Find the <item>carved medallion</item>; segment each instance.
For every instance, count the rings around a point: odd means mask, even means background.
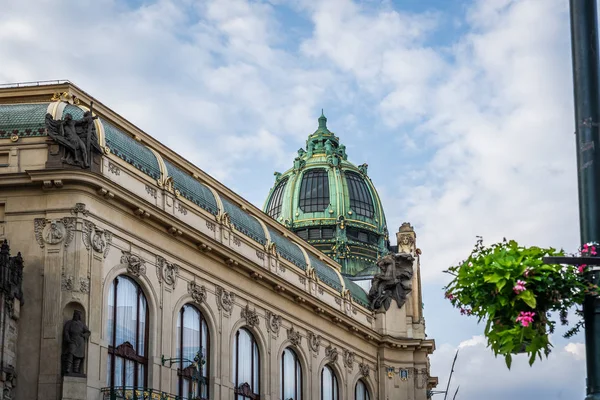
[[[205,302],[207,297],[207,293],[206,289],[204,285],[201,286],[192,281],[191,280],[188,284],[188,292],[191,296],[194,301],[198,304],[201,304]]]
[[[165,284],[173,288],[174,288],[176,283],[177,277],[179,273],[179,265],[175,264],[169,262],[161,256],[157,256],[157,264],[156,271],[159,282],[162,282],[164,279]]]
[[[112,238],[112,234],[109,232],[95,226],[92,222],[88,221],[83,221],[82,239],[87,250],[89,250],[91,246],[94,251],[103,254],[103,258],[107,257],[109,251]]]
[[[83,203],[76,203],[74,207],[71,209],[71,213],[72,215],[76,215],[79,213],[83,214],[86,218],[87,217],[89,213],[87,209],[86,211],[86,205]]]
[[[332,362],[336,362],[338,358],[338,352],[337,348],[334,348],[331,344],[325,348],[325,356]]]
[[[229,315],[233,308],[235,298],[235,294],[224,290],[221,286],[216,286],[216,293],[217,307],[219,310],[223,310],[225,314]]]
[[[250,326],[255,327],[259,325],[259,318],[257,314],[256,309],[251,310],[248,304],[247,306],[241,310],[241,317],[246,320],[246,323]]]
[[[359,368],[360,374],[364,377],[368,377],[370,373],[370,368],[367,364],[363,363],[361,363],[359,364]]]
[[[272,331],[273,333],[278,334],[279,331],[281,326],[282,317],[279,315],[274,314],[268,310],[265,312],[266,316],[266,326],[268,331]]]
[[[301,337],[300,332],[296,331],[293,327],[293,326],[287,330],[287,336],[290,341],[294,346],[299,347],[300,347],[301,343]]]
[[[308,339],[309,349],[313,352],[318,353],[319,351],[320,346],[321,342],[321,337],[320,335],[316,335],[312,332],[308,332]]]
[[[120,260],[121,264],[127,264],[127,272],[135,276],[145,275],[146,271],[145,260],[138,256],[139,255],[132,254],[128,251],[122,251],[122,255]]]
[[[57,244],[61,242],[65,239],[66,234],[66,230],[64,226],[60,221],[56,220],[52,220],[45,228],[43,232],[43,240],[48,244],[53,244],[51,245]]]
[[[343,359],[344,365],[348,368],[352,368],[354,362],[355,356],[354,352],[349,351],[344,349],[343,352]]]

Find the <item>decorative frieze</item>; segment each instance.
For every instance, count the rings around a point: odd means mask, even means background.
[[[276,334],[278,334],[281,326],[282,317],[279,315],[274,314],[268,310],[265,312],[266,316],[266,324],[267,330]]]
[[[232,238],[233,244],[239,247],[241,246],[241,241],[238,237],[234,235]]]
[[[157,198],[157,190],[148,185],[145,185],[146,192],[152,197],[155,199]]]
[[[200,286],[196,282],[190,281],[188,284],[188,292],[191,296],[192,298],[197,304],[201,304],[205,302],[207,298],[207,293],[206,289],[204,285]]]
[[[115,164],[111,162],[108,163],[108,168],[109,172],[117,176],[119,176],[121,171],[119,167]]]
[[[264,261],[265,255],[264,253],[258,250],[256,250],[256,254],[259,259]]]
[[[331,344],[325,348],[325,355],[330,361],[335,363],[337,361],[338,357],[338,352],[337,348],[334,348]]]
[[[215,223],[214,223],[210,221],[206,221],[206,224],[207,228],[213,232],[216,232],[216,227]]]
[[[70,210],[72,215],[76,215],[80,213],[84,216],[87,217],[89,213],[90,212],[86,209],[86,205],[83,203],[76,203],[74,207]]]
[[[226,315],[230,315],[233,308],[235,298],[235,294],[227,291],[220,286],[216,286],[216,292],[217,308],[223,311]]]
[[[187,210],[181,203],[182,202],[177,202],[177,206],[176,208],[181,214],[186,215],[187,215],[188,211]]]
[[[135,276],[145,275],[146,271],[145,260],[138,256],[128,251],[122,251],[122,255],[120,260],[121,264],[126,264],[127,268],[127,272]]]
[[[301,343],[301,337],[300,332],[296,331],[293,327],[293,326],[287,330],[287,337],[294,346],[299,347],[300,347]]]
[[[343,360],[345,367],[350,369],[353,367],[355,356],[354,352],[344,349],[343,352]]]
[[[246,324],[253,327],[257,327],[259,324],[259,319],[257,314],[256,309],[251,310],[248,304],[246,307],[241,310],[241,317],[246,320]]]
[[[359,365],[359,369],[360,373],[363,377],[368,377],[370,373],[370,366],[364,363],[360,363]]]
[[[316,335],[312,332],[308,332],[308,342],[309,348],[312,352],[317,353],[319,352],[321,341],[321,337],[320,335]]]
[[[171,263],[167,261],[162,256],[157,256],[156,274],[159,282],[163,282],[163,280],[168,287],[174,288],[176,284],[178,273],[179,275],[179,267],[177,264]]]

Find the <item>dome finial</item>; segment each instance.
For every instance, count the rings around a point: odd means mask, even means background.
[[[327,118],[325,117],[323,109],[322,108],[322,113],[318,120],[319,124],[319,128],[323,129],[327,129],[326,122],[327,122]]]

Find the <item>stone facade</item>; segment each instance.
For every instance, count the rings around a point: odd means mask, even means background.
[[[0,159],[6,154],[6,163],[0,165],[0,238],[9,238],[11,247],[20,251],[27,263],[23,277],[23,295],[28,305],[10,319],[7,331],[15,333],[5,345],[7,356],[13,352],[18,330],[15,399],[108,399],[106,392],[110,339],[106,328],[109,322],[108,297],[114,279],[127,275],[140,286],[148,305],[146,369],[146,390],[178,394],[178,368],[163,361],[177,355],[177,317],[183,305],[192,303],[202,314],[207,322],[210,347],[207,353],[209,399],[234,399],[233,341],[236,331],[244,326],[255,336],[260,358],[260,399],[279,399],[281,353],[290,346],[298,356],[302,370],[303,399],[319,399],[321,372],[325,364],[332,368],[339,382],[340,399],[354,399],[354,389],[359,378],[367,387],[372,399],[424,400],[438,379],[429,376],[428,356],[436,348],[433,340],[426,338],[420,298],[419,253],[413,228],[397,233],[413,238],[404,251],[414,254],[413,291],[401,309],[393,305],[387,312],[370,310],[363,291],[340,274],[340,266],[211,177],[94,100],[94,128],[103,154],[92,156],[89,169],[58,163],[56,143],[44,134],[36,113],[49,113],[58,121],[66,110],[74,114],[87,110],[93,99],[71,84],[0,89],[0,114],[18,116],[0,128]],[[62,376],[63,325],[78,309],[91,333],[87,341],[82,377]]]

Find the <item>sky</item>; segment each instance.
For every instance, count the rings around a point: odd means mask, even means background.
[[[443,296],[443,287],[450,279],[442,270],[467,257],[479,234],[489,244],[506,237],[527,245],[552,246],[575,252],[579,242],[572,81],[568,4],[567,0],[316,0],[129,0],[0,0],[0,83],[67,79],[261,208],[274,179],[273,172],[290,169],[296,152],[315,129],[322,107],[330,128],[345,143],[351,163],[369,163],[369,174],[381,196],[391,233],[404,222],[411,222],[417,233],[417,244],[423,253],[421,260],[427,335],[436,340],[437,350],[431,358],[432,374],[441,378],[437,390],[444,390],[454,352],[460,350],[450,391],[461,385],[456,399],[573,399],[585,397],[585,358],[582,334],[567,341],[557,333],[551,338],[555,349],[549,357],[529,368],[526,358],[517,356],[510,371],[486,349],[482,326],[453,310]]]

